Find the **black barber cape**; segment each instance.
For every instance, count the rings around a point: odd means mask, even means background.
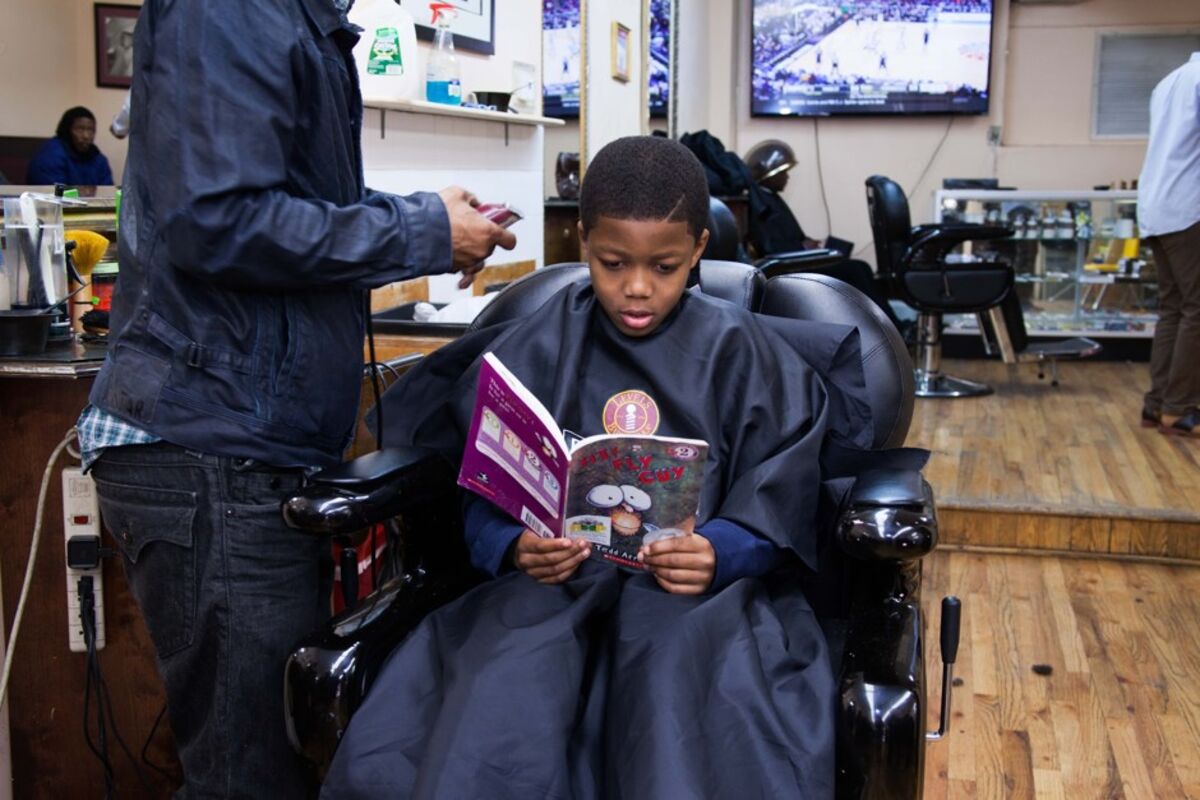
[[[651,398],[661,414],[657,434],[707,439],[711,446],[698,525],[719,515],[795,554],[787,566],[763,578],[744,578],[702,597],[671,595],[647,575],[588,560],[565,584],[545,587],[517,570],[485,583],[427,617],[389,659],[343,738],[322,792],[322,798],[570,798],[831,797],[833,792],[835,684],[822,631],[798,585],[798,576],[816,563],[818,510],[836,480],[821,468],[823,444],[838,442],[843,473],[869,430],[857,333],[853,328],[761,318],[720,300],[689,292],[659,330],[641,340],[623,336],[607,319],[587,284],[576,284],[558,293],[531,317],[484,329],[437,351],[385,394],[386,444],[432,446],[459,458],[468,431],[480,356],[490,349],[544,403],[563,427],[585,436],[603,432],[603,406],[616,394],[634,390]]]

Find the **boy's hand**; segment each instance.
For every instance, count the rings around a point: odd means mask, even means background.
[[[661,587],[672,593],[697,595],[707,590],[714,578],[716,561],[715,552],[709,540],[698,534],[693,534],[657,541],[639,551],[639,559],[647,565]]]
[[[544,539],[527,529],[518,538],[513,557],[513,563],[519,569],[544,584],[557,584],[566,581],[590,554],[590,543],[583,539],[574,540],[564,538]]]

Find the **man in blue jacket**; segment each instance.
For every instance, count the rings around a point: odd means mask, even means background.
[[[34,185],[63,183],[72,186],[85,186],[112,185],[114,181],[109,162],[94,143],[96,128],[95,116],[86,107],[74,107],[64,112],[56,128],[55,136],[44,144],[30,161],[27,171],[27,183]]]
[[[146,0],[137,25],[131,115],[136,122],[126,167],[119,237],[121,272],[112,309],[108,356],[78,426],[85,462],[96,479],[104,521],[120,546],[128,579],[153,641],[185,777],[185,797],[298,797],[312,791],[303,766],[287,745],[282,704],[282,668],[292,644],[323,621],[328,607],[329,546],[283,526],[279,503],[300,485],[304,468],[336,464],[350,440],[358,408],[367,289],[404,278],[461,269],[466,284],[497,245],[512,249],[516,239],[475,211],[473,196],[458,188],[401,197],[365,189],[360,148],[362,107],[351,51],[358,35],[335,0],[210,0],[200,3]]]

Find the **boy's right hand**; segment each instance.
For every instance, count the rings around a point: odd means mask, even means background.
[[[590,554],[590,543],[583,539],[574,540],[565,538],[544,539],[527,529],[518,537],[513,556],[513,562],[516,567],[541,583],[548,584],[558,584],[567,580]]]
[[[450,223],[453,267],[464,274],[458,286],[465,288],[472,282],[476,273],[482,268],[484,260],[492,253],[497,245],[509,250],[516,246],[516,238],[511,232],[493,222],[475,209],[480,203],[475,196],[461,187],[453,186],[441,190],[439,194],[445,206]]]

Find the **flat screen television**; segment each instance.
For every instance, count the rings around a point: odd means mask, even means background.
[[[580,0],[543,0],[543,112],[546,117],[573,118],[578,116],[580,103],[580,78],[581,44]],[[666,116],[669,87],[669,37],[670,21],[669,0],[650,0],[650,55],[648,81],[649,104],[651,117]]]
[[[752,73],[751,114],[758,116],[814,116],[886,114],[985,114],[988,106],[993,0],[752,0]]]
[[[543,115],[551,117],[578,117],[580,100],[581,29],[580,0],[543,0]]]

